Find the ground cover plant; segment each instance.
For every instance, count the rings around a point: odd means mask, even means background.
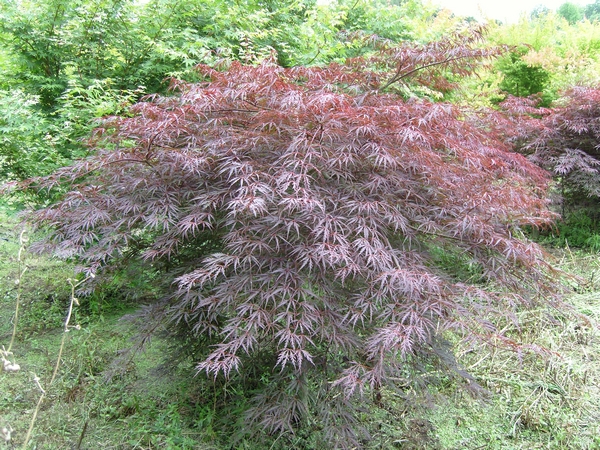
[[[367,438],[353,423],[365,395],[380,403],[382,389],[406,378],[406,368],[439,364],[468,379],[444,344],[444,334],[451,331],[468,339],[489,342],[505,338],[481,312],[493,309],[507,315],[518,304],[535,303],[543,293],[550,302],[553,271],[539,247],[519,237],[521,226],[543,227],[555,218],[546,208],[546,174],[479,127],[480,119],[453,105],[406,98],[393,87],[399,82],[444,92],[452,88],[451,79],[469,74],[482,60],[505,50],[477,48],[481,29],[420,46],[375,40],[372,55],[325,67],[285,69],[268,60],[254,67],[235,62],[220,70],[199,65],[200,83],[172,82],[173,95],[151,97],[131,108],[131,117],[108,118],[92,139],[93,155],[50,176],[25,183],[23,189],[68,189],[62,200],[29,216],[39,226],[50,225],[47,237],[35,247],[79,260],[85,275],[109,276],[132,260],[159,271],[165,288],[175,283],[146,318],[146,324],[177,324],[194,348],[199,370],[220,383],[221,378],[253,387],[254,394],[244,409],[246,422],[273,433],[294,432],[317,422],[328,445],[357,446]],[[511,293],[484,289],[492,281]]]

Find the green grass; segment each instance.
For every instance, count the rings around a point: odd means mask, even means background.
[[[598,419],[600,408],[600,371],[596,363],[600,355],[597,329],[586,326],[585,322],[563,321],[548,316],[548,311],[541,311],[530,317],[531,321],[521,333],[522,342],[539,344],[552,353],[544,357],[531,353],[521,355],[503,350],[473,352],[462,359],[467,364],[466,368],[492,394],[482,402],[466,399],[451,401],[445,408],[435,411],[431,417],[444,448],[526,449],[533,448],[558,449],[585,449],[600,448],[600,426]],[[600,294],[574,299],[579,306],[588,308],[595,303],[594,308],[599,311]]]
[[[558,265],[581,278],[572,287],[574,292],[566,301],[572,310],[557,310],[549,306],[521,313],[518,325],[507,325],[506,331],[524,344],[535,344],[548,352],[544,357],[529,351],[521,354],[498,348],[484,349],[458,348],[457,352],[466,369],[492,394],[480,401],[464,397],[460,391],[443,406],[434,408],[428,416],[434,425],[442,449],[476,448],[489,449],[600,449],[600,329],[600,279],[598,271],[600,259],[597,254],[580,253],[575,255],[567,250]]]
[[[121,319],[134,309],[135,301],[97,297],[93,308],[83,300],[72,322],[83,326],[68,333],[58,376],[53,384],[48,387],[62,338],[62,325],[69,300],[68,278],[73,276],[72,267],[62,262],[27,254],[24,262],[29,267],[22,280],[21,310],[17,337],[12,350],[21,370],[15,373],[0,372],[0,428],[12,427],[11,442],[0,442],[0,448],[21,448],[41,391],[32,380],[35,373],[48,391],[42,403],[28,448],[49,449],[302,449],[320,448],[308,429],[301,429],[296,435],[277,438],[264,436],[260,444],[242,438],[233,444],[231,419],[219,414],[216,391],[203,376],[194,377],[194,361],[189,358],[172,359],[168,339],[159,335],[141,352],[130,358],[121,358],[136,332],[135,323]],[[600,449],[600,259],[597,254],[561,252],[559,266],[581,277],[572,282],[571,311],[542,305],[536,310],[520,311],[518,325],[508,320],[503,325],[507,334],[525,344],[534,344],[547,350],[545,355],[524,351],[520,353],[492,346],[475,348],[458,343],[455,350],[462,364],[488,393],[471,396],[464,381],[440,371],[428,373],[426,390],[408,387],[403,391],[384,391],[381,405],[362,412],[361,421],[372,437],[366,448],[443,450],[482,449]],[[0,347],[10,341],[15,304],[20,228],[16,220],[0,210],[0,336]],[[240,407],[243,394],[232,392],[226,409]],[[116,365],[121,369],[108,378]]]

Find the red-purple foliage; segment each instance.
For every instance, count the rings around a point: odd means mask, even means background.
[[[534,99],[521,100],[512,98],[502,106],[513,115],[508,134],[517,145],[517,151],[526,155],[530,160],[552,172],[557,178],[562,186],[570,206],[575,207],[591,197],[597,199],[600,195],[600,88],[574,87],[568,91],[557,105],[550,109],[536,108]]]
[[[452,34],[440,40],[422,45],[416,45],[412,41],[400,45],[396,43],[374,37],[367,40],[378,51],[368,58],[358,58],[350,60],[347,64],[364,71],[368,72],[372,87],[381,91],[399,82],[422,85],[439,92],[447,92],[457,87],[458,83],[449,79],[459,80],[472,75],[485,59],[498,56],[511,49],[507,46],[489,48],[477,47],[483,40],[486,27],[468,28],[462,33]],[[377,79],[372,79],[377,72]]]
[[[32,214],[33,223],[50,225],[53,233],[39,246],[66,257],[77,257],[90,273],[112,267],[126,253],[154,263],[167,259],[178,272],[167,316],[175,322],[187,324],[196,335],[211,336],[214,343],[197,368],[211,376],[231,376],[258,356],[267,364],[272,354],[273,391],[260,394],[248,416],[270,430],[285,430],[300,422],[318,400],[329,408],[322,418],[347,427],[346,402],[355,394],[393,382],[415,356],[435,353],[437,338],[450,328],[483,339],[497,331],[479,314],[486,305],[502,301],[461,277],[439,255],[453,255],[453,261],[475,269],[477,279],[493,281],[527,297],[548,279],[540,248],[515,236],[522,225],[546,225],[553,217],[546,209],[546,173],[472,123],[469,113],[453,105],[401,99],[380,89],[414,73],[417,67],[447,66],[486,53],[466,46],[456,48],[448,63],[448,52],[424,55],[419,52],[386,53],[388,66],[398,66],[393,78],[368,69],[383,59],[317,68],[284,69],[267,62],[255,67],[234,63],[224,72],[204,66],[197,68],[206,81],[197,84],[173,83],[174,96],[153,96],[131,108],[132,118],[111,118],[97,131],[93,156],[35,183],[44,189],[71,183],[62,201]],[[338,438],[354,439],[350,428],[344,428]],[[207,252],[208,240],[220,250]]]

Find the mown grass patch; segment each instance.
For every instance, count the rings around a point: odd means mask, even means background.
[[[581,252],[575,254],[567,249],[559,253],[560,261],[559,266],[578,277],[571,286],[572,292],[564,301],[569,308],[556,309],[549,305],[532,311],[521,312],[516,323],[507,322],[505,331],[526,347],[530,345],[542,349],[542,354],[531,352],[515,352],[500,348],[476,349],[459,347],[456,351],[466,370],[474,376],[491,394],[483,400],[470,399],[458,392],[459,399],[450,398],[446,404],[433,409],[429,416],[436,429],[436,433],[443,449],[535,449],[600,449],[600,314],[600,255]]]

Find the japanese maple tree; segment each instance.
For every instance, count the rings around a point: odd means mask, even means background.
[[[404,375],[407,366],[421,356],[435,354],[447,329],[482,340],[498,333],[481,312],[503,302],[485,289],[486,280],[509,288],[513,299],[532,299],[549,280],[542,249],[519,237],[519,226],[544,226],[554,218],[546,208],[547,173],[507,147],[472,120],[469,112],[454,105],[399,97],[390,90],[394,83],[423,83],[434,89],[449,89],[447,74],[464,75],[479,61],[500,51],[478,49],[470,36],[416,47],[380,46],[380,53],[337,66],[282,68],[267,61],[255,67],[234,63],[221,70],[202,65],[197,68],[204,81],[194,84],[173,81],[171,96],[152,96],[131,108],[131,117],[108,118],[91,139],[93,155],[46,178],[31,181],[27,186],[39,189],[68,188],[60,202],[31,214],[31,221],[52,231],[38,246],[61,256],[78,258],[86,272],[100,275],[133,258],[165,269],[163,278],[174,283],[160,305],[163,319],[184,326],[207,343],[196,369],[213,377],[233,377],[260,362],[267,370],[255,375],[259,389],[247,417],[270,431],[292,430],[310,417],[318,417],[323,429],[342,445],[358,445],[348,408],[367,391],[375,393]],[[452,265],[442,263],[440,253],[473,269],[474,278],[460,276]]]
[[[512,122],[507,135],[515,142],[517,151],[528,156],[530,160],[552,172],[562,187],[562,192],[570,210],[589,203],[597,205],[600,194],[600,88],[578,86],[572,88],[565,93],[562,99],[551,108],[536,108],[535,99],[524,100],[510,99],[504,104],[506,110],[512,114]]]

